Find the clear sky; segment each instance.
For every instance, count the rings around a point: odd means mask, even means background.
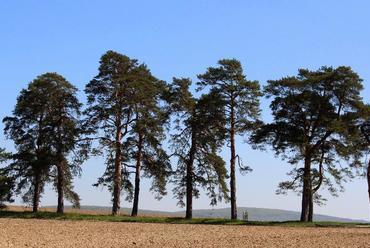
[[[19,91],[38,75],[45,72],[58,72],[79,88],[81,101],[85,101],[84,85],[96,75],[100,56],[107,50],[114,50],[145,62],[158,78],[169,81],[174,75],[195,78],[196,74],[204,72],[207,67],[215,64],[219,58],[236,58],[241,61],[249,79],[258,80],[264,86],[267,80],[296,74],[298,68],[316,69],[323,65],[349,65],[364,79],[365,90],[362,95],[366,101],[370,102],[370,2],[366,0],[347,1],[335,0],[296,0],[238,0],[230,1],[212,0],[102,1],[88,0],[82,1],[3,0],[0,6],[0,118],[10,114],[16,101]],[[239,137],[237,153],[254,169],[253,173],[243,176],[237,175],[238,206],[277,208],[300,211],[300,199],[293,194],[278,196],[274,193],[279,182],[285,179],[290,166],[269,152],[252,151]],[[347,190],[337,198],[329,197],[326,206],[315,208],[316,213],[355,218],[369,219],[369,206],[365,179],[357,179],[345,185]],[[84,164],[82,177],[75,180],[76,189],[81,195],[83,205],[110,205],[110,194],[103,189],[96,189],[91,186],[104,170],[103,160],[95,157]],[[161,202],[156,201],[148,191],[148,182],[144,180],[140,208],[177,211],[176,202],[169,193]],[[41,205],[56,205],[56,194],[48,189]],[[193,203],[195,208],[208,208],[209,201],[204,195]],[[268,102],[263,100],[263,118],[266,122],[270,117]],[[0,133],[0,146],[12,150],[12,144]],[[123,202],[122,207],[129,207],[131,203]],[[224,151],[222,155],[228,161],[228,153]],[[225,207],[229,205],[221,204],[216,207]]]

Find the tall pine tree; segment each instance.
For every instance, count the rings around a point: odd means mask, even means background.
[[[143,78],[143,73],[146,69],[136,60],[112,51],[108,51],[101,58],[100,62],[99,73],[91,82],[87,84],[85,91],[88,97],[88,107],[85,112],[87,116],[86,125],[96,131],[95,136],[99,141],[99,151],[105,151],[107,168],[103,176],[99,178],[95,185],[106,185],[113,195],[113,199],[112,215],[118,215],[120,207],[121,195],[123,189],[128,195],[128,199],[132,199],[133,186],[129,179],[130,171],[130,167],[126,165],[131,161],[130,148],[132,143],[128,142],[133,127],[132,125],[138,121],[138,109],[141,95],[145,93],[144,91],[138,94],[137,88]]]
[[[58,213],[63,213],[64,199],[64,195],[75,205],[79,206],[79,196],[73,190],[72,178],[79,172],[79,164],[69,162],[68,154],[77,147],[77,140],[80,134],[78,124],[78,117],[80,104],[75,96],[77,89],[73,86],[61,76],[56,73],[46,73],[39,76],[29,84],[28,88],[21,91],[12,117],[8,117],[4,118],[5,128],[6,135],[14,141],[17,151],[13,156],[13,163],[7,166],[7,171],[11,172],[17,183],[17,192],[21,192],[23,189],[28,187],[28,191],[23,197],[24,201],[28,202],[32,201],[33,211],[37,212],[40,199],[45,183],[54,181],[58,196]]]
[[[211,90],[217,92],[221,100],[224,104],[222,111],[227,121],[225,125],[227,132],[227,139],[230,150],[230,188],[231,194],[230,198],[231,204],[231,219],[237,219],[236,179],[236,172],[235,168],[238,157],[236,152],[235,139],[235,135],[242,135],[255,128],[258,121],[260,111],[259,106],[259,97],[261,96],[259,84],[257,81],[253,81],[247,80],[240,62],[235,59],[223,59],[218,61],[219,67],[209,67],[206,73],[197,76],[201,82],[197,82],[200,90],[206,87],[211,87]],[[251,170],[248,166],[243,166],[239,160],[240,171],[245,173]]]
[[[302,202],[301,221],[313,221],[313,202],[322,203],[322,198],[318,191],[322,186],[326,186],[333,195],[337,195],[336,182],[342,190],[341,182],[348,177],[352,177],[351,167],[358,163],[358,151],[362,146],[351,144],[351,137],[358,137],[358,123],[361,118],[358,113],[363,104],[360,92],[363,88],[360,77],[348,67],[341,66],[337,68],[323,67],[316,71],[312,71],[304,69],[299,70],[298,76],[287,77],[277,80],[270,80],[265,89],[267,96],[272,98],[271,108],[274,119],[272,123],[263,125],[252,138],[252,142],[266,144],[270,144],[278,155],[288,159],[288,162],[296,167],[289,174],[293,179],[280,183],[278,193],[284,193],[288,190],[295,190],[302,194]],[[343,166],[344,161],[348,163],[348,167]],[[302,167],[298,164],[302,162]]]
[[[216,92],[204,95],[198,99],[194,98],[189,90],[191,83],[190,79],[183,78],[179,80],[175,78],[173,82],[172,95],[172,108],[177,117],[175,119],[177,133],[172,136],[172,146],[174,153],[178,160],[178,163],[173,180],[176,185],[173,191],[179,201],[178,204],[182,206],[186,205],[186,219],[192,219],[193,198],[199,198],[199,186],[206,190],[207,194],[211,199],[211,205],[215,205],[219,201],[223,199],[228,199],[227,195],[228,191],[225,181],[227,174],[224,162],[221,157],[217,155],[223,144],[225,131],[224,130],[225,120],[222,111],[222,103]],[[186,197],[186,203],[183,201]]]
[[[81,104],[77,98],[77,88],[72,85],[63,77],[55,73],[49,73],[43,75],[44,80],[48,80],[53,86],[49,93],[50,117],[49,121],[53,131],[50,144],[53,148],[55,169],[50,172],[54,174],[54,185],[58,194],[57,213],[64,213],[64,200],[65,196],[76,208],[80,206],[80,198],[78,194],[73,191],[73,186],[72,181],[74,176],[79,175],[81,171],[80,165],[86,158],[86,154],[84,151],[84,143],[80,142],[83,131],[79,120]]]
[[[159,199],[166,194],[166,184],[171,172],[171,166],[168,155],[161,145],[166,137],[165,134],[166,129],[165,126],[168,125],[169,118],[169,114],[164,97],[168,88],[164,82],[159,80],[152,76],[150,72],[146,66],[140,65],[136,71],[137,79],[132,86],[132,90],[135,91],[135,102],[133,106],[133,110],[134,120],[130,127],[129,137],[126,142],[126,146],[129,150],[129,161],[126,166],[132,168],[135,176],[134,185],[134,196],[133,201],[132,216],[137,216],[139,208],[140,182],[142,176],[152,178],[152,185],[151,190],[156,193],[156,198]]]
[[[13,140],[16,148],[16,152],[13,156],[13,162],[7,166],[7,169],[16,180],[17,185],[16,190],[19,193],[26,189],[26,191],[23,197],[24,202],[30,202],[33,207],[33,212],[37,212],[42,193],[46,182],[50,180],[49,176],[52,162],[53,154],[52,150],[50,146],[53,129],[50,125],[49,104],[49,92],[51,91],[52,85],[40,76],[29,84],[27,89],[23,89],[18,97],[16,106],[11,117],[5,117],[3,121],[5,125],[4,131],[7,137]]]

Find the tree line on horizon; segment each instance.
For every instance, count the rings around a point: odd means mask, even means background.
[[[363,89],[362,80],[350,67],[322,67],[315,71],[300,68],[297,75],[269,81],[262,90],[258,81],[248,80],[239,61],[235,59],[220,59],[216,67],[209,67],[203,74],[199,74],[195,85],[190,78],[175,78],[169,83],[156,78],[145,64],[113,51],[108,51],[101,57],[98,73],[85,87],[87,102],[84,107],[77,97],[78,89],[57,73],[46,73],[39,76],[20,92],[12,115],[3,119],[5,136],[14,142],[15,152],[11,154],[0,148],[0,163],[6,163],[0,170],[0,203],[12,201],[13,195],[21,195],[24,202],[30,204],[36,213],[46,184],[51,183],[58,196],[57,213],[64,213],[64,201],[69,200],[75,208],[80,206],[80,198],[73,186],[73,178],[81,175],[81,166],[90,157],[102,155],[105,159],[106,170],[93,186],[105,186],[112,193],[112,215],[119,214],[122,195],[128,201],[133,201],[132,216],[137,216],[139,209],[140,184],[143,177],[151,179],[151,189],[156,199],[160,199],[167,194],[167,183],[174,184],[173,192],[179,206],[186,207],[186,218],[192,219],[193,199],[199,197],[201,188],[205,191],[212,206],[221,201],[231,202],[231,219],[237,219],[236,169],[243,174],[252,171],[242,161],[236,150],[235,137],[242,136],[255,149],[265,150],[268,146],[280,157],[292,165],[288,180],[280,183],[277,190],[278,195],[293,191],[302,196],[301,221],[312,221],[314,204],[324,204],[325,200],[319,190],[325,187],[335,197],[344,187],[342,183],[358,175],[367,176],[370,200],[370,161],[366,162],[370,144],[370,104],[363,101],[360,94]],[[270,107],[274,119],[266,124],[260,118],[260,98],[264,96],[271,99]],[[228,165],[219,154],[224,145],[230,150],[230,160]],[[194,84],[199,96],[195,95],[190,89]]]

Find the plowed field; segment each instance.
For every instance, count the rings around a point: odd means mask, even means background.
[[[252,247],[357,247],[370,248],[370,228],[331,228],[279,227],[242,226],[222,225],[157,224],[125,223],[85,221],[69,221],[13,219],[1,218],[0,223],[0,248],[11,247],[17,248],[26,247],[46,247],[50,248],[57,247],[71,248],[86,247],[107,247],[111,248],[126,247]]]

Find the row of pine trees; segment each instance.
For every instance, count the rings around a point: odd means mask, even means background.
[[[78,89],[57,73],[46,73],[39,76],[20,92],[12,115],[3,119],[5,136],[14,142],[15,152],[11,154],[1,150],[0,162],[5,163],[0,170],[0,201],[11,201],[13,195],[22,195],[24,202],[32,204],[34,213],[38,211],[39,203],[46,184],[51,183],[58,195],[57,212],[63,214],[65,198],[76,207],[80,207],[80,196],[74,191],[73,178],[81,175],[81,165],[89,158],[102,155],[105,159],[106,169],[94,186],[106,186],[112,194],[112,215],[119,214],[122,196],[133,203],[132,216],[138,215],[141,178],[150,178],[152,184],[150,189],[158,200],[167,194],[167,183],[173,183],[173,192],[180,206],[186,207],[186,218],[192,218],[193,199],[199,197],[201,189],[205,190],[212,206],[223,200],[231,203],[231,219],[237,219],[236,170],[246,174],[252,168],[243,164],[238,154],[246,152],[236,149],[235,138],[241,135],[254,149],[265,149],[269,147],[278,155],[291,164],[290,179],[280,183],[277,192],[284,194],[291,189],[302,196],[301,221],[312,221],[314,204],[321,204],[325,201],[319,190],[325,187],[334,195],[344,188],[341,183],[358,175],[367,175],[370,196],[370,166],[366,162],[366,155],[369,151],[370,139],[370,106],[361,98],[362,80],[350,67],[323,67],[315,71],[300,69],[297,75],[269,81],[262,90],[258,81],[247,80],[239,61],[235,59],[221,59],[217,66],[208,68],[205,73],[197,75],[197,81],[194,85],[189,78],[176,78],[170,83],[157,79],[143,63],[113,51],[109,51],[101,57],[99,72],[85,87],[87,102],[84,107],[77,97]],[[269,124],[260,120],[260,99],[263,95],[269,99],[273,119]],[[230,161],[225,162],[219,153],[226,146],[230,153]]]

